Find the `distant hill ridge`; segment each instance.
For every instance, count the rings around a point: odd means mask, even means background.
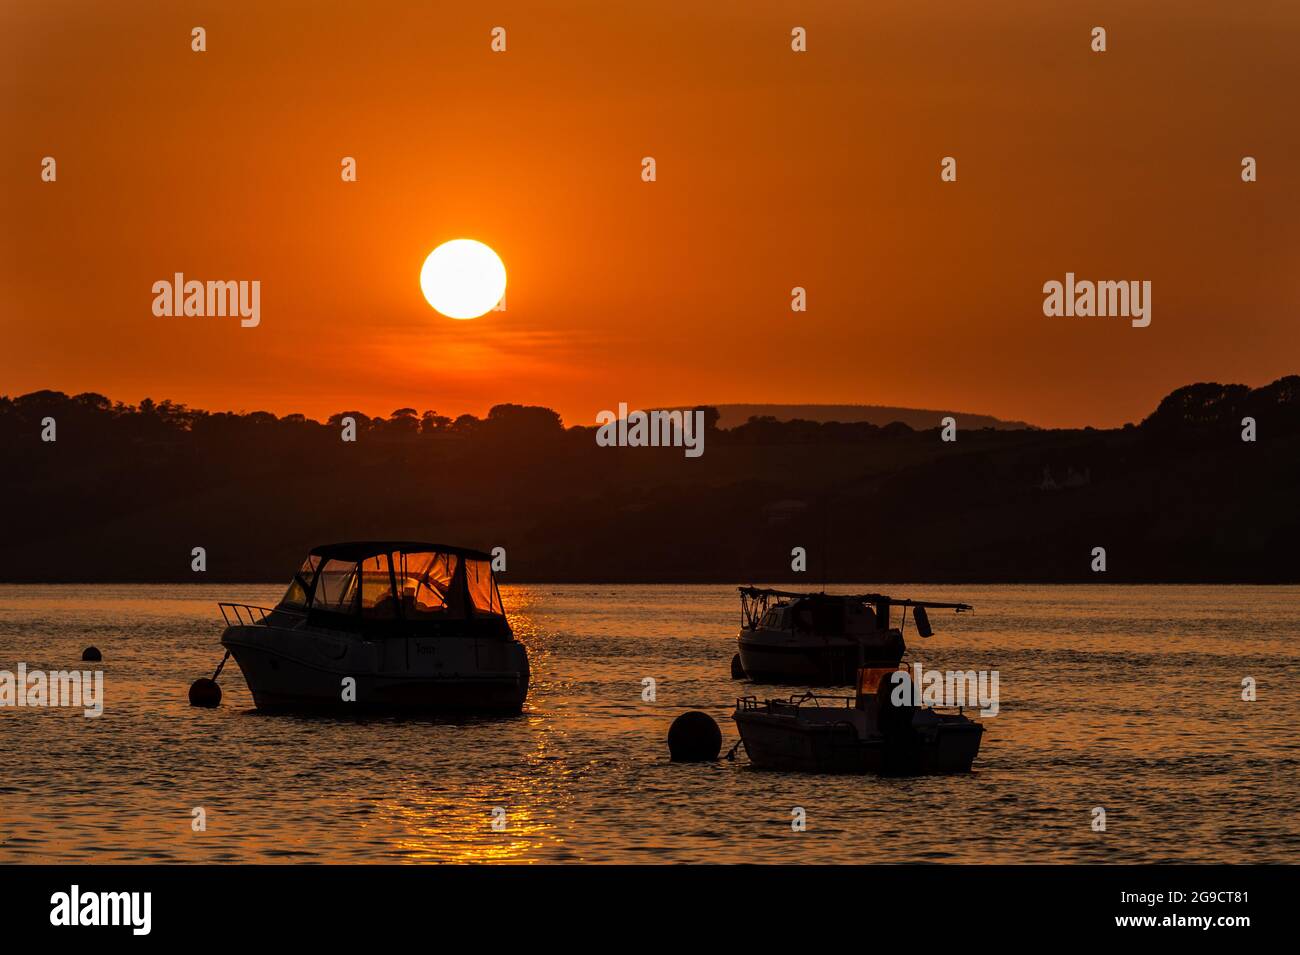
[[[925,412],[922,429],[900,423],[780,421],[760,416],[725,430],[706,412],[704,454],[692,459],[679,448],[598,445],[596,426],[565,426],[554,409],[498,403],[482,419],[401,408],[385,418],[344,411],[321,423],[297,414],[207,412],[164,400],[127,405],[100,395],[43,391],[0,400],[0,500],[4,501],[0,582],[285,581],[312,545],[341,540],[438,540],[510,554],[506,582],[721,583],[760,581],[801,586],[855,582],[1300,583],[1300,376],[1288,376],[1260,388],[1202,381],[1170,392],[1142,422],[1101,429],[980,428],[958,413],[959,440],[942,441],[938,411]],[[807,548],[813,579],[791,566],[795,546]],[[737,414],[801,407],[774,405],[730,406]],[[206,570],[193,568],[193,547],[205,548]],[[1093,566],[1098,546],[1106,552],[1104,575]],[[346,416],[355,438],[341,441]]]
[[[771,417],[778,421],[803,420],[821,423],[830,422],[853,423],[864,422],[882,427],[895,422],[901,422],[916,430],[927,430],[938,427],[942,418],[951,415],[962,429],[994,428],[1000,430],[1021,430],[1035,427],[1025,422],[1004,420],[992,416],[955,411],[854,404],[717,404],[708,406],[716,408],[720,415],[718,427],[728,429],[745,424],[752,417]]]

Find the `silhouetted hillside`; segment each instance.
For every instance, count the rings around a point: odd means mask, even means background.
[[[1299,581],[1300,376],[1259,389],[1200,383],[1174,391],[1141,425],[1112,430],[961,430],[955,443],[941,442],[939,429],[758,419],[730,429],[708,429],[703,457],[688,459],[679,448],[599,448],[593,427],[569,427],[549,409],[499,405],[484,420],[400,409],[385,419],[344,412],[324,424],[296,415],[208,413],[165,402],[126,406],[97,395],[42,392],[0,400],[0,438],[6,450],[0,580],[286,580],[309,546],[327,541],[390,537],[508,548],[507,581],[788,581],[810,585],[838,581]],[[808,549],[808,573],[791,573],[789,554],[795,545]],[[207,575],[192,573],[189,553],[197,545],[208,551]],[[1108,573],[1091,573],[1092,548],[1107,548]],[[356,443],[340,440],[343,416],[356,419]],[[1259,440],[1242,441],[1243,417],[1255,418]],[[43,418],[55,419],[57,441],[42,442]]]
[[[864,422],[880,426],[900,422],[920,431],[936,427],[945,416],[952,416],[965,428],[1025,429],[1032,426],[1022,421],[1006,421],[992,416],[945,410],[936,410],[856,404],[719,404],[714,406],[719,412],[719,428],[731,428],[744,423],[753,418],[772,418],[783,422],[797,420],[850,423]]]

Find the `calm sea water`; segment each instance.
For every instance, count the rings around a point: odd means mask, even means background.
[[[0,670],[80,668],[80,650],[92,643],[104,652],[107,710],[96,720],[69,710],[0,709],[5,771],[0,777],[0,862],[904,862],[1294,862],[1300,860],[1297,618],[1300,588],[1060,586],[890,586],[887,592],[974,603],[976,615],[933,615],[937,636],[924,641],[909,633],[910,658],[937,668],[999,670],[1002,712],[990,720],[973,775],[899,780],[764,773],[749,769],[742,752],[734,762],[677,766],[668,762],[665,735],[674,715],[703,708],[720,722],[728,749],[737,736],[729,715],[737,694],[786,694],[729,680],[739,604],[733,587],[510,586],[502,589],[511,620],[533,660],[534,685],[523,717],[464,722],[380,719],[363,722],[258,715],[233,660],[222,679],[226,699],[216,711],[189,708],[186,688],[220,661],[218,599],[273,604],[281,586],[0,586]],[[1259,683],[1256,702],[1240,700],[1245,676]],[[657,680],[657,702],[642,702],[643,678]],[[206,810],[207,831],[191,831],[193,808]],[[1095,806],[1106,810],[1107,832],[1090,828]],[[806,810],[806,831],[791,829],[793,807]],[[492,811],[506,809],[506,831],[492,830]]]

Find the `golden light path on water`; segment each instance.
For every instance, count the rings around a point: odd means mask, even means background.
[[[417,773],[402,780],[399,793],[376,804],[376,814],[383,821],[385,830],[406,833],[392,838],[393,850],[409,862],[527,862],[563,845],[562,817],[572,800],[564,786],[571,771],[552,743],[547,719],[527,712],[523,717],[500,719],[504,732],[520,732],[532,741],[531,750],[526,750],[521,765],[509,767],[505,779],[471,781],[456,792],[431,800],[427,783]],[[529,646],[538,645],[538,630],[531,614],[536,595],[525,589],[512,593],[511,626],[517,638]],[[530,700],[539,712],[548,709],[547,687],[534,685]],[[545,662],[536,653],[530,661],[534,670]],[[493,830],[489,821],[505,827]],[[492,834],[485,838],[485,823]]]
[[[226,700],[216,711],[188,707],[187,686],[220,660],[218,599],[273,604],[284,588],[278,585],[0,586],[0,669],[80,667],[81,648],[92,643],[104,652],[105,711],[97,720],[66,710],[0,708],[0,731],[12,755],[0,780],[0,862],[770,862],[961,861],[988,862],[1291,861],[1300,849],[1300,818],[1287,811],[1300,751],[1293,729],[1300,661],[1293,630],[1300,587],[890,586],[888,592],[975,604],[974,615],[932,615],[936,637],[910,640],[912,658],[935,668],[1000,670],[1001,712],[989,720],[975,774],[902,780],[759,773],[737,761],[679,766],[668,762],[664,736],[673,716],[701,708],[719,720],[727,747],[737,738],[729,716],[738,694],[783,695],[728,678],[738,616],[734,587],[504,586],[503,595],[514,629],[529,650],[534,678],[526,712],[516,718],[443,720],[301,718],[258,714],[233,663],[222,677]],[[1105,838],[1090,830],[1092,806],[1108,808]],[[791,806],[807,809],[808,830],[791,832]],[[1258,681],[1258,701],[1240,700],[1245,675]],[[656,701],[641,699],[646,677],[656,679]],[[206,831],[191,828],[195,807],[206,810]],[[505,810],[505,829],[493,830],[493,809]]]
[[[527,862],[548,849],[561,846],[565,840],[558,820],[569,802],[564,785],[570,771],[562,758],[550,749],[547,721],[539,716],[526,714],[522,717],[479,722],[501,722],[503,731],[520,732],[533,740],[532,749],[505,779],[471,781],[453,793],[434,791],[420,773],[401,778],[390,797],[378,799],[374,804],[374,820],[363,824],[363,829],[373,829],[403,860],[414,863]],[[536,643],[537,631],[530,612],[535,598],[526,589],[515,593],[510,618],[515,636],[527,645]],[[534,687],[531,702],[541,710],[547,707],[543,688]],[[532,665],[536,668],[541,661],[534,655]],[[485,823],[492,834],[485,838]]]

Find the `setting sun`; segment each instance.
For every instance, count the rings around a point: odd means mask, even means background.
[[[487,245],[472,239],[455,239],[442,244],[428,255],[421,270],[420,285],[425,298],[435,310],[453,319],[471,319],[479,317],[495,307],[506,293],[506,270],[499,256]]]

